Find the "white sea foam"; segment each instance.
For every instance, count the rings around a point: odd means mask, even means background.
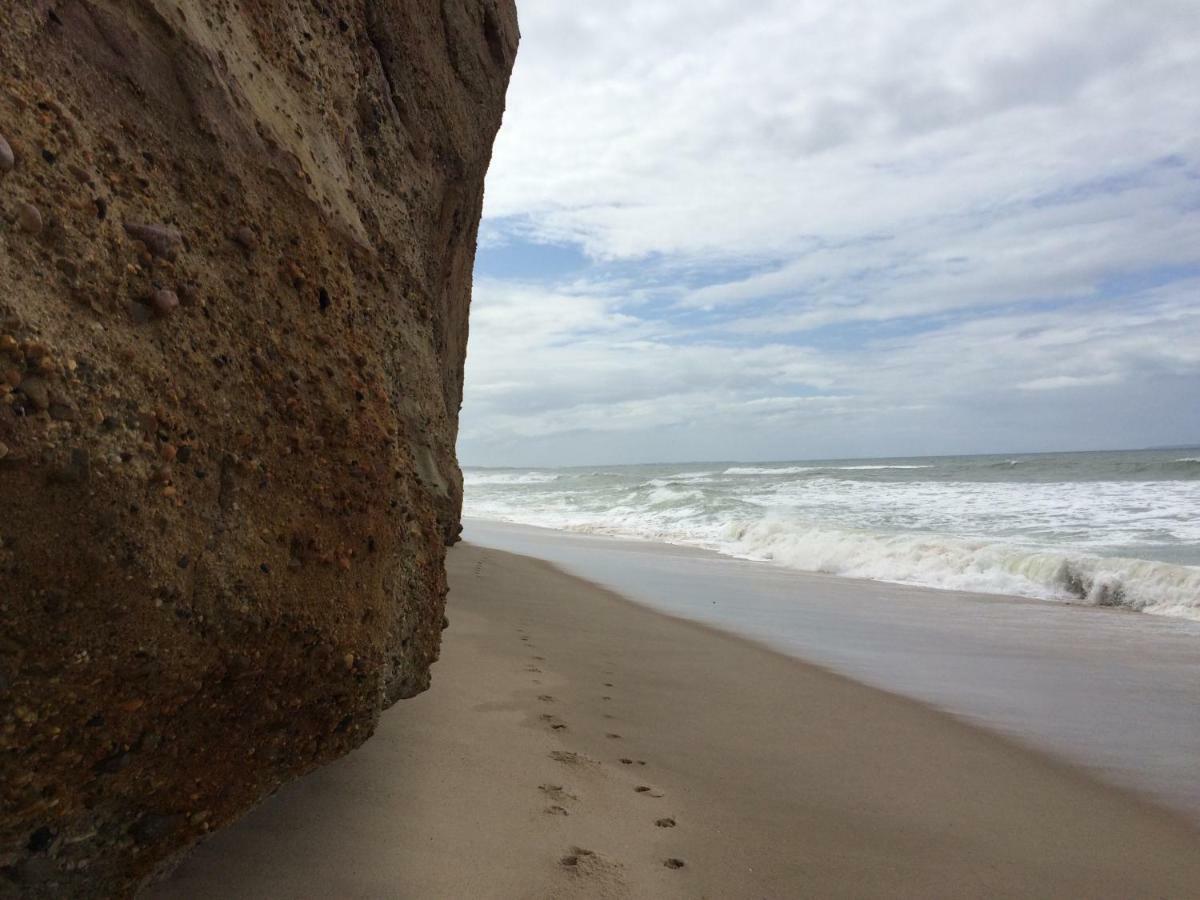
[[[467,515],[567,530],[649,539],[696,546],[807,571],[963,590],[1105,605],[1200,619],[1200,485],[1191,459],[1132,454],[1098,462],[1088,455],[967,460],[727,467],[723,470],[633,466],[609,471],[475,470],[467,472]]]
[[[934,465],[862,465],[860,466],[832,466],[827,468],[833,471],[860,471],[883,470],[916,470],[934,468]]]
[[[969,541],[934,535],[893,535],[815,527],[799,527],[793,522],[768,519],[745,525],[732,525],[719,549],[727,554],[768,561],[800,570],[965,591],[1014,595],[1117,607],[1200,620],[1200,568],[1130,558],[1106,558],[1031,548],[995,542]]]
[[[550,483],[559,480],[560,475],[551,473],[527,472],[490,472],[465,470],[464,475],[464,483],[469,486],[482,485],[520,485]]]
[[[874,471],[897,470],[916,470],[934,468],[934,465],[898,464],[881,465],[855,465],[843,466],[839,465],[819,466],[797,466],[773,468],[769,467],[731,467],[726,469],[723,474],[727,475],[746,476],[793,475],[823,471]]]
[[[753,476],[792,475],[819,470],[820,467],[807,466],[777,467],[731,467],[724,470],[724,475],[749,475]]]

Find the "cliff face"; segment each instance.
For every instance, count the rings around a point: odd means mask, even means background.
[[[129,892],[208,831],[235,817],[283,782],[345,753],[369,737],[383,707],[426,688],[443,626],[445,544],[457,534],[462,479],[454,457],[473,260],[483,184],[518,38],[513,0],[24,0],[4,5],[0,54],[0,894],[110,896]]]

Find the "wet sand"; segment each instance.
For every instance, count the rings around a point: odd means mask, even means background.
[[[185,898],[990,896],[1186,897],[1200,895],[1200,831],[1186,819],[1068,765],[910,700],[891,695],[727,634],[645,609],[539,561],[462,544],[450,553],[451,625],[431,691],[386,713],[376,736],[356,753],[284,789],[236,825],[213,837],[149,896]]]
[[[1008,596],[953,591],[804,572],[767,563],[735,559],[700,549],[469,519],[464,536],[472,543],[542,559],[648,607],[746,637],[792,657],[824,666],[849,678],[926,703],[1088,769],[1103,779],[1153,796],[1156,801],[1185,813],[1200,826],[1200,621]]]

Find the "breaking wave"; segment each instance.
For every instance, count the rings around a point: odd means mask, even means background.
[[[884,465],[810,466],[770,467],[731,467],[724,470],[723,474],[730,476],[769,476],[796,475],[811,472],[864,471],[909,470],[931,469],[935,466],[929,465],[888,464]]]
[[[817,470],[821,467],[805,466],[797,466],[795,467],[780,467],[776,468],[762,467],[731,467],[724,470],[723,475],[744,476],[794,475]]]
[[[465,511],[468,515],[558,529],[647,539],[693,546],[804,571],[973,592],[996,593],[1127,609],[1200,620],[1200,457],[1177,457],[1178,450],[1168,455],[1160,451],[820,462],[798,464],[629,466],[598,470],[467,470]]]
[[[521,485],[550,483],[559,480],[562,476],[557,474],[532,472],[486,472],[464,471],[464,482],[465,486],[490,485]]]
[[[1039,550],[996,542],[969,541],[930,535],[891,535],[816,527],[798,527],[793,523],[766,520],[730,527],[724,542],[713,548],[728,554],[766,561],[805,571],[964,591],[1013,595],[1127,609],[1200,620],[1200,568],[1139,559],[1095,556],[1050,550]]]

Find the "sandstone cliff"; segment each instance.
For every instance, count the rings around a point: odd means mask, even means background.
[[[443,624],[445,544],[456,536],[462,481],[454,456],[472,268],[484,180],[518,38],[513,0],[7,0],[0,23],[0,895],[111,896],[129,893],[204,834],[235,817],[282,783],[355,747],[370,735],[383,707],[426,688]]]

